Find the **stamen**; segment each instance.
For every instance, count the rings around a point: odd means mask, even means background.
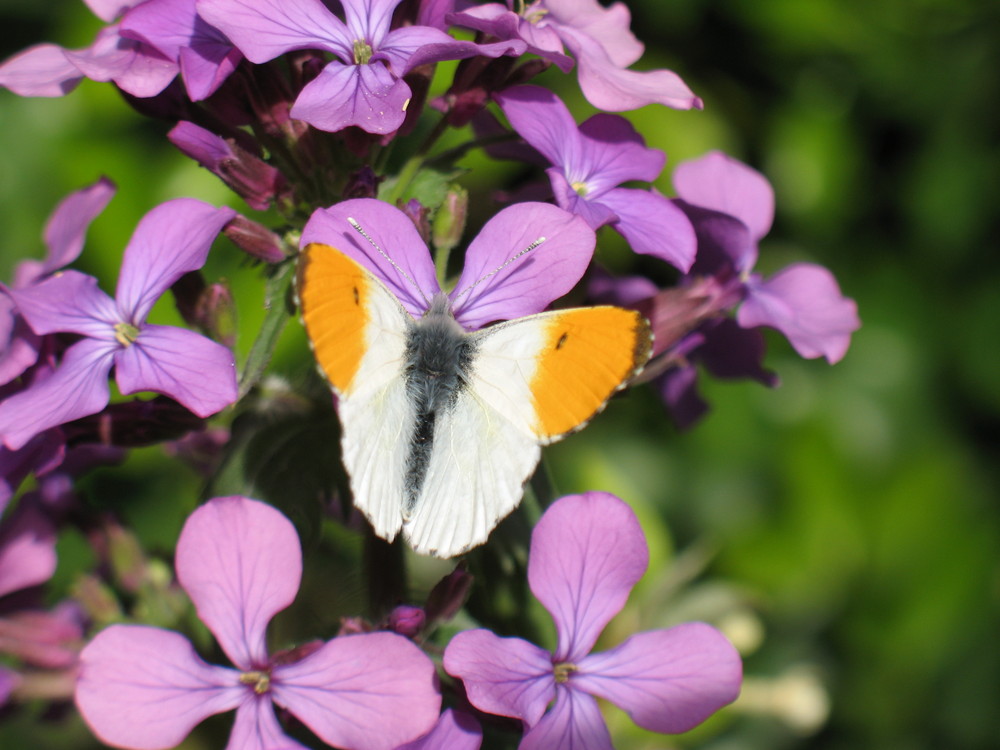
[[[571,186],[575,192],[581,196],[586,196],[588,189],[587,182],[579,181],[571,183]]]
[[[139,329],[131,324],[121,322],[114,325],[114,335],[116,340],[126,348],[136,341],[139,335]]]
[[[572,673],[578,671],[578,667],[574,664],[565,662],[554,665],[554,678],[556,682],[562,684],[568,682],[569,679]]]
[[[355,64],[368,64],[373,54],[373,51],[370,45],[363,39],[355,39],[353,42],[353,58]]]
[[[270,683],[270,676],[269,672],[263,671],[254,671],[242,673],[239,678],[240,683],[253,686],[254,692],[259,695],[265,694],[269,691]]]

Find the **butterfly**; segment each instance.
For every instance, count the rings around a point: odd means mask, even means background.
[[[328,208],[323,227],[335,219],[349,228],[338,233],[352,254],[314,239],[325,229],[305,227],[297,277],[297,293],[302,319],[319,366],[337,395],[342,431],[342,458],[350,478],[353,499],[380,537],[391,541],[401,532],[416,552],[451,558],[485,541],[493,528],[519,504],[525,484],[539,461],[541,448],[580,428],[640,371],[650,355],[652,336],[649,324],[638,312],[609,306],[566,309],[530,314],[469,331],[460,322],[498,298],[496,275],[513,278],[507,268],[544,249],[546,238],[541,235],[493,271],[449,296],[437,291],[428,298],[402,262],[397,264],[348,212],[370,215],[364,222],[391,218],[410,242],[411,220],[389,205],[361,199]],[[358,262],[373,247],[379,252],[380,278],[370,270],[375,261]],[[402,279],[393,288],[410,290],[410,298],[401,298],[383,281]],[[546,217],[556,210],[562,223],[572,216],[544,203]],[[573,224],[572,229],[585,238],[589,228]],[[515,216],[507,216],[511,227],[521,227]],[[393,238],[392,230],[383,228],[381,236]]]

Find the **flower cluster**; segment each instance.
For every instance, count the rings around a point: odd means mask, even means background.
[[[228,747],[261,750],[329,746],[362,750],[479,748],[485,723],[523,748],[612,748],[597,698],[624,709],[641,728],[664,733],[685,733],[737,698],[742,677],[741,657],[720,631],[704,622],[638,632],[608,651],[592,651],[648,567],[649,553],[639,519],[623,500],[603,492],[537,499],[548,508],[538,521],[474,551],[420,601],[407,580],[402,549],[384,544],[416,517],[444,537],[475,527],[448,555],[480,543],[516,503],[544,445],[582,426],[645,365],[676,422],[691,426],[708,408],[694,389],[700,366],[711,375],[777,381],[763,366],[763,326],[779,330],[802,357],[839,361],[860,321],[828,270],[801,262],[765,278],[755,271],[759,245],[772,226],[774,195],[764,175],[717,151],[675,167],[675,198],[656,190],[668,160],[621,113],[654,103],[686,111],[703,103],[672,70],[631,70],[643,53],[625,5],[584,0],[484,3],[430,0],[86,0],[105,25],[86,49],[39,43],[0,64],[0,85],[21,96],[63,97],[85,79],[113,83],[135,110],[171,124],[165,138],[244,199],[247,214],[179,196],[152,208],[139,221],[123,253],[114,297],[73,265],[84,251],[86,233],[116,192],[106,177],[64,199],[44,229],[45,260],[24,260],[0,292],[0,620],[0,703],[68,699],[102,743],[138,750],[175,747],[209,715],[236,710]],[[150,444],[201,472],[218,494],[189,515],[177,542],[173,576],[123,523],[78,495],[80,476]],[[331,411],[331,398],[266,375],[280,332],[304,301],[304,283],[332,323],[311,341],[337,396],[354,490],[373,494],[365,525],[329,471],[330,457],[301,461],[318,440],[305,431]],[[294,602],[304,573],[297,527],[276,508],[275,484],[324,512],[289,514],[314,542],[313,556],[362,567],[371,593],[368,613],[321,611],[279,649],[268,648],[267,625]],[[216,242],[223,234],[267,276],[266,320],[243,358],[228,324],[236,301],[224,281],[206,279],[208,256],[241,272]],[[488,599],[523,559],[528,543],[527,585],[555,622],[557,642],[551,651],[511,634],[489,606],[460,611],[469,595]],[[492,208],[489,193],[470,195],[459,161],[472,150],[545,168],[547,179],[528,186],[539,200]],[[85,532],[97,562],[67,590],[41,595],[56,569],[58,530],[74,525]],[[630,326],[548,328],[552,304],[569,293],[585,304],[613,302]],[[575,72],[584,98],[601,112],[580,123],[557,95],[531,81],[550,66]],[[601,231],[618,233],[655,276],[613,276],[599,268]],[[605,388],[589,378],[613,367],[590,337],[624,344],[625,363]],[[292,447],[268,482],[254,461],[288,434]],[[450,257],[474,219],[481,222],[452,285]],[[336,273],[308,282],[313,248],[327,248]],[[154,323],[169,289],[184,325]],[[491,370],[475,361],[496,330],[503,333]],[[216,639],[221,655],[198,639],[189,606]],[[424,481],[441,489],[429,510],[415,507]],[[365,551],[332,543],[357,531]],[[469,140],[443,148],[443,134]],[[560,429],[538,426],[555,413]]]

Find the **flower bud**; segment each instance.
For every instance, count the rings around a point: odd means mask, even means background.
[[[224,227],[223,232],[236,246],[252,257],[262,260],[268,263],[279,263],[286,258],[281,237],[257,222],[249,220],[241,215],[238,215]]]
[[[448,190],[444,201],[434,216],[432,231],[432,238],[434,246],[438,252],[450,252],[460,241],[465,230],[468,208],[468,191],[458,186],[452,186]]]
[[[414,638],[423,627],[426,621],[426,616],[423,608],[405,605],[399,605],[390,614],[387,621],[387,628],[408,638]]]

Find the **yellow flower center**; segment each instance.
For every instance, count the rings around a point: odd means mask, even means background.
[[[253,686],[253,689],[256,694],[261,695],[269,691],[270,683],[270,676],[269,672],[261,671],[246,672],[241,674],[239,680],[241,684],[249,685]]]
[[[353,55],[354,63],[359,65],[368,64],[372,56],[373,51],[370,45],[363,39],[355,39],[353,43]]]
[[[564,662],[555,665],[553,670],[555,681],[560,684],[568,682],[569,679],[572,673],[578,671],[578,667],[574,664]]]
[[[139,329],[131,324],[121,322],[114,325],[115,339],[126,348],[136,341],[139,335]]]

